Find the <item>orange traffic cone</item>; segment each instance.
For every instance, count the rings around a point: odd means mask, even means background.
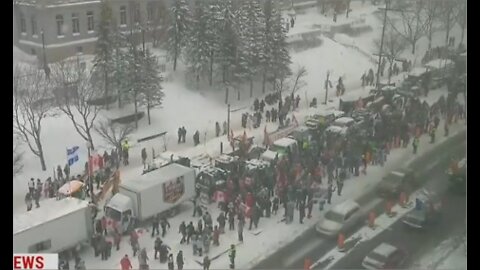
[[[369,213],[368,220],[368,226],[373,229],[375,228],[375,221],[376,217],[375,212],[374,213],[373,211]]]
[[[343,250],[344,248],[344,244],[345,238],[343,234],[344,233],[339,233],[337,241],[337,246],[339,250]]]
[[[396,215],[396,213],[392,211],[393,203],[391,201],[387,201],[386,206],[386,212],[387,216],[392,217]]]
[[[310,270],[310,268],[312,264],[312,263],[311,259],[307,257],[306,259],[305,257],[304,264],[304,270]]]

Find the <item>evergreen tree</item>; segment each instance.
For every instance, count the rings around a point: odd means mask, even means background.
[[[236,18],[234,14],[234,8],[232,4],[232,0],[227,0],[222,2],[220,9],[221,19],[220,19],[219,44],[219,49],[217,53],[219,63],[221,68],[222,76],[222,82],[225,83],[230,80],[231,67],[235,66],[236,62],[236,56],[238,40],[238,34],[237,23]]]
[[[161,85],[162,80],[163,80],[160,74],[160,68],[157,57],[154,55],[147,49],[144,56],[141,57],[141,71],[141,79],[139,83],[140,101],[139,101],[141,105],[145,105],[147,108],[148,123],[151,124],[150,111],[151,108],[161,105],[164,95]]]
[[[237,69],[236,73],[238,78],[241,78],[250,82],[250,97],[253,97],[253,82],[255,75],[262,71],[262,66],[265,59],[264,51],[265,27],[265,20],[263,11],[258,0],[246,0],[241,7],[237,16],[239,20],[239,34],[241,38],[241,42],[239,47]]]
[[[124,104],[131,102],[129,94],[130,89],[129,84],[125,79],[127,75],[128,71],[129,60],[128,55],[128,42],[126,36],[122,33],[118,27],[114,27],[112,32],[113,58],[113,64],[114,68],[111,73],[112,79],[112,83],[117,91],[117,97],[118,107],[122,108]]]
[[[209,29],[212,20],[210,14],[210,2],[205,0],[196,0],[193,18],[193,24],[191,28],[190,37],[188,44],[188,55],[187,60],[189,67],[196,77],[198,83],[200,78],[209,72],[213,55],[212,55],[215,48],[215,41],[216,37],[213,29]]]
[[[106,108],[108,109],[108,103],[107,99],[109,95],[110,82],[111,78],[111,73],[113,69],[113,46],[112,25],[113,27],[112,10],[110,4],[107,0],[102,0],[100,6],[100,19],[98,24],[97,35],[98,39],[96,44],[94,64],[94,81],[100,85],[103,85],[104,92],[104,96],[106,104]]]
[[[272,47],[274,43],[275,38],[274,34],[273,29],[274,18],[276,15],[277,10],[274,8],[272,0],[266,0],[264,4],[265,23],[265,27],[264,52],[265,57],[263,65],[262,86],[262,93],[266,92],[265,91],[265,87],[267,79],[269,75],[270,71],[274,69],[273,62]]]
[[[143,55],[142,51],[138,50],[132,39],[129,45],[128,50],[125,55],[125,59],[128,64],[125,68],[125,76],[124,80],[125,82],[124,86],[129,90],[129,98],[134,104],[134,113],[136,114],[138,113],[139,97],[141,90],[142,84],[142,80],[143,64],[142,66]],[[138,128],[138,120],[139,119],[135,118],[135,127]]]
[[[286,78],[292,74],[290,67],[291,61],[288,49],[288,45],[286,41],[286,30],[282,22],[281,15],[277,12],[273,18],[272,29],[273,34],[273,38],[271,48],[271,66],[270,66],[273,76],[274,90],[277,86],[277,81],[283,82],[285,78]]]
[[[175,72],[177,64],[177,60],[181,55],[182,51],[186,46],[188,39],[189,32],[188,31],[192,25],[192,16],[188,4],[185,0],[175,0],[175,2],[171,8],[171,23],[167,31],[168,38],[167,41],[167,49],[169,57],[173,60],[173,69]]]

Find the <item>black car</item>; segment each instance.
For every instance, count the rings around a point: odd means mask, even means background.
[[[407,191],[411,189],[416,186],[416,182],[417,180],[414,173],[412,169],[401,169],[394,171],[390,172],[387,176],[385,176],[379,184],[377,188],[378,194],[382,197],[389,197],[398,198],[398,195],[403,191]]]

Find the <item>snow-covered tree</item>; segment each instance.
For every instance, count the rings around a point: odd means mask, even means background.
[[[209,1],[201,0],[196,0],[194,6],[195,4],[193,15],[193,24],[190,32],[187,53],[187,62],[189,67],[196,77],[198,83],[199,78],[204,76],[209,73],[211,59],[216,37],[212,29],[209,29],[210,23],[210,5]]]
[[[234,12],[234,6],[231,0],[224,0],[220,6],[220,13],[222,16],[220,19],[219,24],[221,28],[219,32],[219,45],[216,59],[217,58],[221,69],[222,75],[222,82],[225,83],[229,82],[231,79],[231,74],[232,67],[234,67],[236,63],[236,58],[238,39],[238,26]]]
[[[241,39],[238,56],[239,55],[237,67],[237,75],[238,77],[250,82],[250,97],[253,97],[253,81],[256,75],[262,72],[265,59],[264,49],[265,39],[265,19],[263,11],[258,0],[245,0],[243,4],[240,8],[237,15],[240,24],[239,27],[239,35]]]
[[[423,13],[424,1],[417,1],[413,7],[406,9],[397,10],[400,17],[400,26],[396,26],[396,21],[391,20],[390,17],[386,17],[389,21],[390,26],[401,36],[411,44],[412,48],[412,54],[415,54],[416,45],[419,39],[425,35],[425,30],[427,25]]]
[[[13,96],[13,125],[14,129],[20,136],[22,140],[26,143],[33,154],[39,158],[42,170],[46,171],[46,165],[41,135],[42,127],[42,123],[45,118],[53,114],[51,109],[53,105],[52,80],[47,79],[44,71],[33,67],[17,67],[14,73]]]
[[[464,37],[467,24],[467,5],[466,1],[460,0],[458,4],[457,15],[456,21],[458,22],[461,28],[461,33],[460,44],[463,44],[464,40]]]
[[[449,0],[442,0],[441,2],[439,15],[440,21],[443,27],[446,32],[445,37],[445,41],[448,45],[448,41],[450,36],[450,32],[454,26],[456,22],[457,8],[458,3],[457,1]]]
[[[175,0],[174,3],[170,9],[171,15],[170,24],[167,31],[168,38],[167,41],[167,49],[169,58],[173,60],[173,70],[176,71],[177,61],[181,55],[183,49],[187,46],[187,42],[189,37],[189,30],[192,25],[192,15],[189,9],[189,6],[186,0]]]
[[[151,124],[150,113],[150,109],[157,106],[161,105],[164,94],[161,86],[162,78],[160,74],[160,68],[157,57],[154,55],[147,49],[145,54],[142,58],[142,67],[140,86],[140,104],[145,105],[147,108],[148,121],[149,125]]]
[[[272,74],[272,78],[275,90],[277,90],[277,85],[279,81],[282,85],[283,89],[283,82],[286,78],[292,74],[290,67],[291,60],[287,46],[286,37],[286,30],[282,22],[280,13],[276,12],[278,13],[273,17],[274,21],[272,25],[274,27],[272,28],[274,35],[272,46],[272,60],[271,64]]]
[[[113,33],[114,50],[113,53],[113,64],[114,68],[111,73],[112,79],[112,84],[116,88],[117,92],[116,91],[118,106],[120,108],[122,108],[124,104],[128,103],[132,101],[129,94],[130,90],[130,82],[124,79],[128,76],[129,59],[128,42],[126,36],[120,31],[117,29]]]
[[[100,107],[93,105],[90,101],[98,97],[101,91],[92,84],[90,73],[84,69],[83,70],[77,62],[64,62],[56,63],[52,69],[52,75],[55,87],[60,90],[56,98],[57,106],[70,120],[76,131],[86,142],[90,143],[92,150],[94,146],[92,135],[94,121],[98,115]]]
[[[432,39],[433,33],[437,30],[435,26],[435,24],[438,20],[439,13],[440,9],[440,2],[436,0],[427,0],[425,5],[424,8],[424,12],[426,27],[426,34],[429,42],[428,45],[428,49],[430,50],[432,46]]]
[[[114,43],[112,32],[113,21],[112,10],[108,0],[102,0],[100,4],[100,17],[97,29],[97,41],[95,51],[94,68],[96,84],[103,85],[105,102],[110,94],[110,88],[111,74],[114,69],[113,57]],[[108,102],[106,102],[106,107],[108,110]]]
[[[138,113],[139,99],[141,91],[142,84],[143,60],[144,55],[142,51],[138,49],[133,42],[130,42],[126,56],[128,64],[126,68],[126,76],[124,80],[126,81],[125,85],[129,91],[129,98],[134,104],[134,112],[136,116]],[[138,128],[138,119],[139,118],[135,117],[135,128]]]

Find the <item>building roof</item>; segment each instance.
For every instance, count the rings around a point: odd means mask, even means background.
[[[86,201],[71,197],[58,200],[56,198],[46,199],[41,202],[41,208],[34,208],[30,211],[17,214],[14,214],[13,219],[13,235],[37,226],[48,222],[77,211],[84,208],[88,207],[88,202]]]
[[[120,185],[133,191],[139,192],[156,186],[160,182],[166,182],[173,179],[184,175],[190,171],[194,171],[194,169],[180,165],[176,163],[173,163],[168,165],[135,178],[125,182]]]
[[[345,215],[351,210],[359,207],[359,204],[356,202],[352,200],[347,200],[337,205],[332,208],[332,212],[333,211],[342,215]]]
[[[354,122],[355,120],[353,118],[349,117],[341,117],[337,119],[333,122],[336,124],[343,125],[347,125]]]

